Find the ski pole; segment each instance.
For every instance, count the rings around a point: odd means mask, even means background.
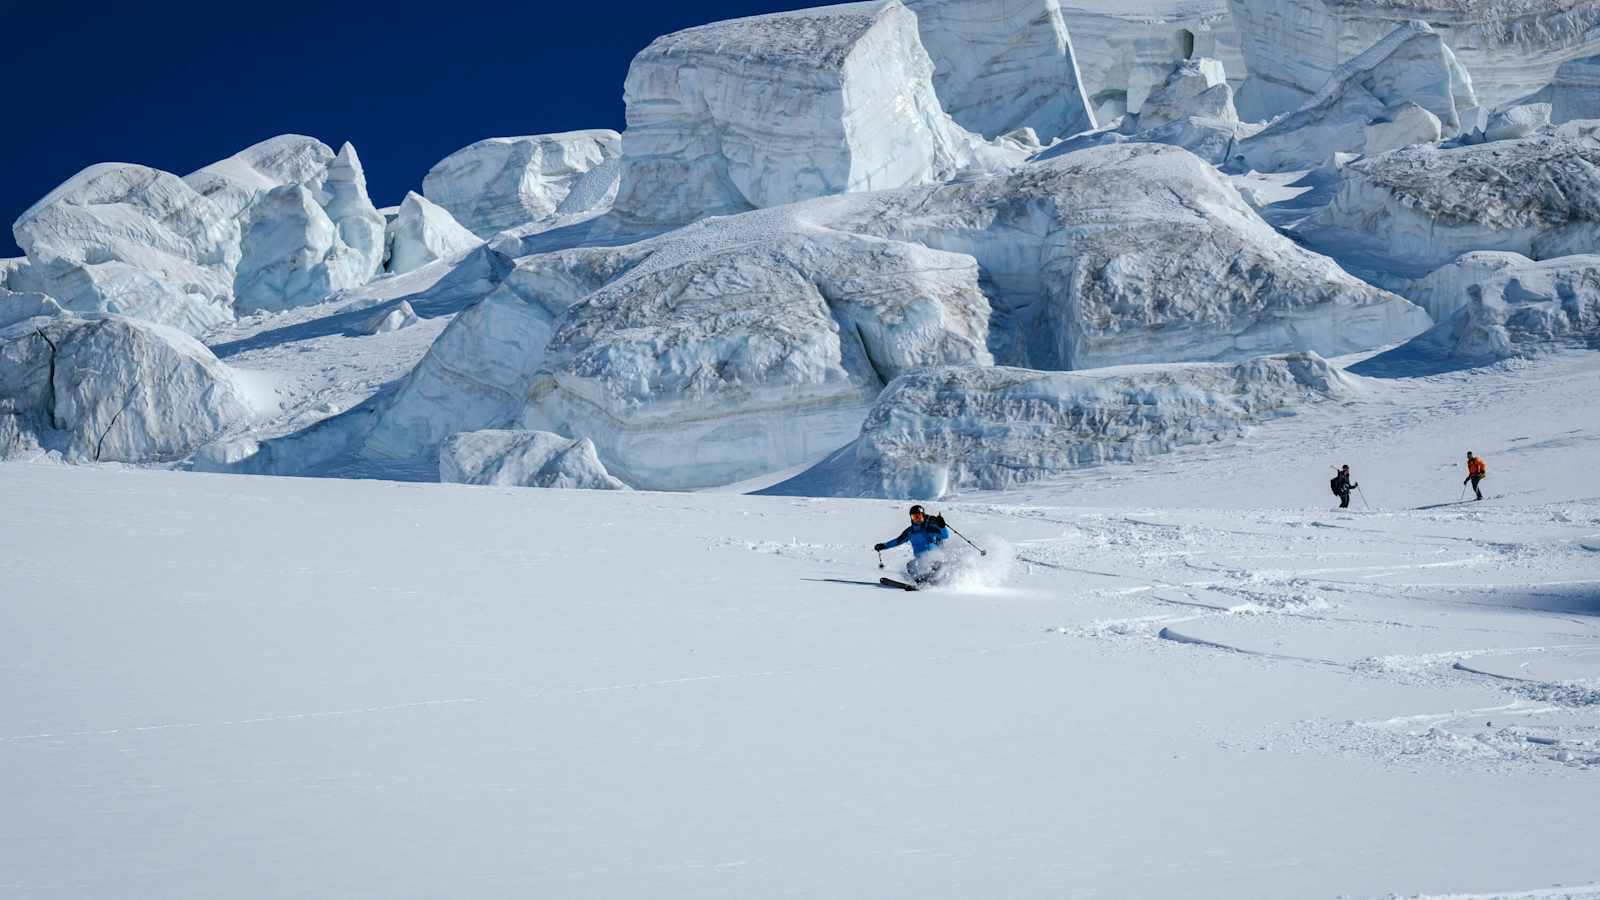
[[[953,533],[954,533],[964,541],[978,550],[981,556],[987,556],[986,551],[967,538],[954,528],[946,524],[946,526]]]
[[[878,551],[879,566],[880,570],[886,568],[882,558],[882,550]]]
[[[1458,502],[1464,502],[1464,497],[1467,485],[1467,481],[1463,481],[1462,488],[1460,494],[1458,497]]]
[[[1370,510],[1370,505],[1364,496],[1364,492],[1357,484],[1356,489],[1357,491],[1363,501],[1364,507]]]

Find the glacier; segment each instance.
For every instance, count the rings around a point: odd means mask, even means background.
[[[991,143],[959,126],[942,108],[934,88],[934,63],[920,39],[917,16],[898,0],[877,3],[855,3],[713,23],[657,38],[632,61],[625,84],[627,127],[624,133],[621,183],[612,210],[619,228],[645,231],[681,225],[705,217],[774,206],[828,194],[884,189],[944,180],[964,171],[996,170],[1021,161],[1023,154],[1006,142]]]
[[[1059,476],[1079,467],[1116,462],[1135,462],[1187,445],[1238,438],[1251,424],[1291,414],[1305,404],[1349,398],[1356,389],[1353,380],[1313,353],[1257,358],[1243,363],[1099,369],[1091,372],[1055,373],[1003,367],[934,367],[896,379],[878,398],[855,440],[807,471],[766,491],[773,494],[937,500],[953,493],[1004,489]]]
[[[1473,75],[1484,109],[1498,108],[1540,91],[1552,81],[1560,64],[1600,52],[1600,7],[1587,0],[1229,0],[1233,22],[1242,38],[1242,52],[1250,75],[1241,93],[1241,114],[1253,120],[1267,119],[1302,106],[1342,65],[1410,19],[1426,21],[1457,54],[1461,65]]]
[[[1336,152],[1363,153],[1372,123],[1391,123],[1406,116],[1405,106],[1414,104],[1438,119],[1442,137],[1453,137],[1462,132],[1464,121],[1475,120],[1478,103],[1471,78],[1439,34],[1424,22],[1412,21],[1400,26],[1358,56],[1338,66],[1321,88],[1293,113],[1274,120],[1267,127],[1239,142],[1235,153],[1246,165],[1264,172],[1314,168]]]
[[[1346,165],[1332,202],[1295,229],[1311,246],[1338,255],[1353,255],[1362,265],[1417,277],[1471,250],[1503,250],[1539,259],[1600,250],[1600,143],[1593,123],[1575,122],[1518,139],[1455,147],[1416,146]]]

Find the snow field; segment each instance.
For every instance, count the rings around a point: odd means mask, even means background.
[[[904,503],[422,485],[7,464],[0,485],[14,513],[0,527],[11,561],[0,575],[0,795],[0,896],[865,896],[1356,896],[1547,889],[1597,878],[1587,830],[1600,792],[1600,684],[1599,502],[1352,516],[1314,508],[1228,510],[951,504],[936,507],[979,544],[997,535],[1015,550],[1005,585],[908,593],[879,588],[872,545],[903,528]],[[1524,682],[1472,672],[1474,665],[1517,668]]]

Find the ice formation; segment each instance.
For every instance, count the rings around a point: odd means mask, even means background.
[[[1482,135],[1483,140],[1490,141],[1513,140],[1530,136],[1551,123],[1552,107],[1551,103],[1532,103],[1519,105],[1496,111],[1490,115]]]
[[[1439,325],[1413,340],[1405,350],[1467,361],[1490,361],[1557,345],[1600,346],[1600,256],[1585,254],[1560,257],[1536,262],[1516,253],[1485,251],[1466,254],[1408,286],[1406,294],[1429,311]]]
[[[1076,151],[1029,165],[1011,175],[816,202],[817,215],[839,230],[879,235],[973,255],[983,270],[994,311],[989,346],[1000,363],[1042,369],[1078,369],[1132,363],[1239,359],[1261,353],[1311,350],[1331,356],[1405,339],[1430,325],[1426,314],[1406,301],[1353,278],[1328,259],[1303,250],[1265,224],[1218,171],[1187,151],[1151,144],[1120,144]]]
[[[1565,62],[1558,68],[1549,89],[1551,102],[1550,121],[1558,124],[1581,119],[1600,119],[1600,55]]]
[[[1251,424],[1292,413],[1304,404],[1348,396],[1353,389],[1344,375],[1314,353],[1259,358],[1233,365],[1205,364],[1055,373],[1003,367],[926,369],[896,380],[878,397],[856,440],[811,469],[770,491],[818,496],[863,496],[910,499],[938,499],[952,493],[1005,488],[1058,476],[1077,468],[1111,462],[1133,462],[1186,445],[1236,438]]]
[[[28,265],[14,271],[7,281],[13,289],[44,292],[69,309],[82,312],[113,312],[169,324],[196,333],[230,317],[232,271],[239,257],[239,227],[213,202],[170,173],[139,165],[106,163],[88,167],[63,183],[22,214],[13,226],[13,235],[28,257]]]
[[[1233,27],[1226,0],[1143,0],[1135,4],[1124,0],[1062,0],[1062,11],[1070,32],[1083,84],[1090,97],[1090,104],[1102,124],[1127,113],[1140,113],[1148,93],[1163,82],[1175,64],[1197,56],[1219,59],[1225,67],[1231,84],[1237,87],[1246,76],[1238,35]]]
[[[408,301],[402,300],[397,303],[382,306],[359,327],[360,332],[371,335],[384,334],[415,325],[419,320],[413,308]]]
[[[573,489],[628,490],[628,486],[610,474],[599,460],[594,444],[586,438],[570,439],[549,432],[535,431],[483,430],[452,435],[441,448],[439,456],[439,477],[442,482],[468,484]]]
[[[256,413],[248,394],[236,375],[195,339],[176,329],[119,316],[71,314],[25,320],[0,331],[0,453],[1,458],[39,450],[55,451],[72,461],[154,462],[180,458],[225,431],[248,424]]]
[[[0,330],[21,321],[41,316],[54,316],[63,313],[63,308],[52,298],[40,292],[16,292],[0,287]]]
[[[622,227],[658,229],[699,219],[837,193],[874,190],[938,181],[973,168],[996,169],[1023,157],[1006,141],[991,145],[957,125],[942,108],[933,86],[934,65],[919,38],[917,17],[898,0],[881,3],[856,3],[714,23],[658,38],[633,59],[625,85],[628,125],[623,140],[622,182],[612,211]]]
[[[10,289],[44,292],[72,311],[122,314],[201,334],[232,318],[242,288],[244,310],[277,309],[318,301],[329,291],[362,284],[376,274],[383,255],[383,220],[369,201],[359,160],[349,144],[337,154],[316,139],[288,134],[256,145],[183,178],[145,166],[111,163],[93,165],[62,184],[24,213],[12,227],[28,265],[13,268],[4,280]]]
[[[1045,143],[1094,128],[1096,123],[1083,89],[1072,42],[1058,0],[905,0],[905,5],[917,15],[920,38],[934,64],[933,85],[944,110],[965,129],[992,139],[1024,127],[1032,128],[1037,138]]]
[[[1471,73],[1484,109],[1502,106],[1544,88],[1562,62],[1600,52],[1600,6],[1588,0],[1229,0],[1250,75],[1240,97],[1240,113],[1254,120],[1299,108],[1343,65],[1408,19],[1426,20],[1457,53],[1460,63]]]
[[[227,158],[206,166],[184,177],[184,182],[209,199],[228,217],[238,220],[244,219],[252,205],[270,191],[283,185],[294,184],[314,189],[325,179],[329,166],[335,159],[335,152],[320,140],[302,135],[286,134],[262,141]]]
[[[1361,152],[1365,147],[1367,125],[1401,118],[1406,104],[1416,104],[1439,119],[1443,136],[1451,137],[1463,131],[1463,110],[1476,115],[1477,103],[1472,81],[1438,33],[1419,20],[1402,25],[1360,55],[1337,68],[1320,90],[1293,113],[1277,119],[1263,130],[1239,142],[1235,154],[1251,167],[1263,171],[1281,171],[1315,167],[1334,152]]]
[[[570,251],[522,260],[497,291],[453,321],[383,411],[367,443],[372,452],[397,458],[425,454],[454,432],[512,424],[592,437],[614,471],[635,486],[670,489],[720,484],[803,463],[849,440],[881,385],[911,368],[936,364],[987,364],[988,303],[978,288],[978,269],[972,258],[893,241],[836,233],[794,222],[782,210],[708,222],[629,247]]]
[[[394,218],[388,221],[386,239],[388,246],[385,267],[390,274],[403,274],[440,259],[456,259],[480,244],[482,240],[457,222],[448,211],[414,192],[408,192]]]
[[[1443,129],[1440,119],[1433,113],[1413,102],[1407,101],[1389,112],[1382,118],[1366,126],[1364,155],[1370,157],[1405,147],[1421,144],[1435,144],[1441,140]]]
[[[1386,271],[1425,273],[1471,250],[1507,250],[1538,259],[1600,250],[1600,139],[1571,125],[1518,139],[1453,148],[1413,147],[1347,165],[1334,200],[1298,229],[1312,245],[1338,253],[1353,246]]]
[[[1135,133],[1134,140],[1169,144],[1185,148],[1209,162],[1219,165],[1228,161],[1239,131],[1239,120],[1233,102],[1233,94],[1221,62],[1208,58],[1196,58],[1179,63],[1162,83],[1152,90],[1139,113],[1129,117],[1130,124],[1124,126]]]
[[[583,131],[481,140],[456,152],[433,166],[423,180],[423,196],[448,211],[460,225],[485,240],[508,228],[606,210],[615,196],[620,170],[621,139],[615,131],[596,129]]]

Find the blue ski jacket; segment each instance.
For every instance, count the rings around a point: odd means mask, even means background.
[[[949,539],[948,528],[934,525],[931,521],[924,520],[922,524],[912,524],[897,537],[885,543],[885,550],[910,542],[915,556],[920,556]]]

